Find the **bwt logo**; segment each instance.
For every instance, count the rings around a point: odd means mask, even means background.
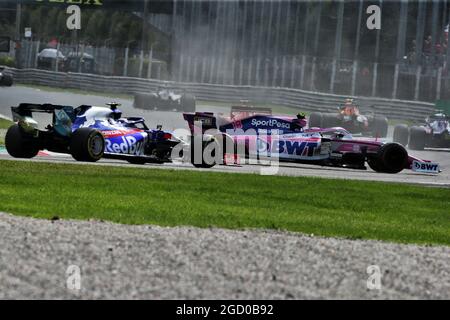
[[[416,161],[414,161],[414,165],[416,169],[416,170],[427,171],[438,171],[438,166],[437,164],[429,163],[423,163]]]
[[[309,156],[309,157],[314,155],[314,151],[318,148],[318,142],[310,142],[302,141],[304,142],[294,141],[295,142],[289,141],[284,141],[274,140],[271,144],[262,140],[258,139],[257,144],[259,154],[260,153],[273,153],[294,155],[303,156]]]

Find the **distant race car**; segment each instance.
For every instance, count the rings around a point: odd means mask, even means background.
[[[376,137],[381,137],[383,138],[387,136],[388,126],[388,121],[386,117],[372,112],[372,114],[362,115],[358,106],[354,103],[353,99],[347,99],[344,105],[338,106],[338,113],[327,113],[315,112],[311,113],[309,120],[309,127],[334,127],[336,126],[344,128],[350,132],[355,134],[359,133]]]
[[[136,108],[149,110],[174,111],[195,112],[196,102],[194,95],[187,93],[177,93],[174,91],[167,88],[159,88],[156,92],[150,93],[136,93],[134,97],[134,107]]]
[[[415,171],[434,173],[439,173],[439,164],[419,159],[409,155],[402,145],[395,143],[385,143],[376,138],[356,138],[342,127],[322,128],[306,128],[306,121],[302,115],[296,118],[276,116],[264,114],[255,114],[245,117],[238,116],[234,119],[229,118],[228,122],[222,117],[217,117],[212,113],[199,112],[195,113],[185,113],[184,118],[188,123],[193,136],[205,132],[212,134],[215,130],[224,134],[228,137],[227,144],[224,148],[224,154],[234,153],[245,158],[271,158],[275,157],[281,161],[289,161],[327,166],[334,166],[358,169],[366,169],[365,162],[375,171],[387,173],[397,173],[405,169],[411,169]]]
[[[409,128],[406,124],[402,124],[396,125],[394,129],[393,140],[413,150],[422,150],[427,147],[442,148],[450,148],[450,117],[441,111],[426,118],[425,123],[419,126],[413,126]]]
[[[149,129],[146,125],[143,118],[131,117],[122,118],[117,103],[110,103],[109,107],[100,107],[85,105],[75,108],[68,106],[45,104],[21,104],[17,107],[12,107],[13,118],[17,123],[9,128],[6,134],[5,141],[7,151],[12,157],[21,158],[34,158],[40,150],[71,154],[78,161],[94,162],[104,158],[122,159],[134,164],[143,164],[148,162],[159,163],[172,161],[171,155],[175,145],[180,148],[179,157],[184,160],[192,151],[192,146],[176,137],[172,133],[163,131],[159,125],[157,129]],[[52,123],[44,130],[40,130],[37,123],[31,116],[36,112],[52,114]],[[215,143],[215,137],[208,136],[203,139],[201,147],[205,148]],[[215,162],[206,164],[202,159],[193,164],[197,167],[213,167]]]
[[[4,69],[2,68],[0,68],[0,86],[12,86],[13,82],[13,77],[10,75],[4,73]]]

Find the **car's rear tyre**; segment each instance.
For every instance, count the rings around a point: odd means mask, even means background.
[[[103,157],[105,146],[105,141],[103,135],[97,130],[90,128],[80,128],[73,133],[71,138],[70,145],[70,152],[73,158],[78,161],[95,162],[99,160]]]
[[[368,164],[375,172],[391,173],[393,174],[401,171],[407,167],[408,158],[408,154],[405,148],[401,145],[397,143],[390,143],[382,146],[377,153],[377,155],[368,158]]]
[[[424,150],[426,143],[426,133],[425,128],[416,126],[410,128],[409,137],[409,145],[408,145],[411,150]]]
[[[387,136],[388,128],[388,120],[386,117],[382,116],[375,116],[373,119],[373,132],[374,136],[383,138]]]
[[[329,128],[336,127],[338,124],[338,120],[336,114],[328,113],[323,113],[322,116],[322,127],[325,128]]]
[[[393,137],[393,141],[400,144],[404,146],[407,146],[409,137],[409,129],[407,125],[403,124],[399,124],[394,127]]]
[[[5,144],[7,151],[12,157],[17,158],[22,158],[29,159],[34,157],[39,153],[39,148],[36,142],[32,137],[28,137],[22,130],[17,123],[9,128],[6,134],[5,139]]]
[[[153,110],[158,110],[159,108],[159,103],[157,103],[161,100],[158,97],[153,94],[148,94],[146,98],[146,109]]]
[[[1,85],[6,86],[12,86],[13,82],[13,77],[10,75],[3,74],[3,77],[1,81]]]
[[[149,108],[148,101],[150,95],[149,94],[141,93],[135,93],[134,98],[134,104],[133,104],[135,108],[143,109],[147,109]]]
[[[206,141],[198,141],[197,139],[203,140],[203,137],[199,135],[200,136],[195,136],[191,138],[190,156],[192,165],[198,168],[209,168],[213,167],[217,164],[216,161],[216,150],[221,154],[221,149],[219,145],[216,140]],[[205,155],[210,155],[212,159],[208,159]],[[201,145],[201,150],[195,149]],[[196,158],[196,152],[199,153]]]
[[[320,128],[322,127],[322,113],[318,112],[312,112],[309,118],[309,125],[308,123],[309,128],[317,127]]]
[[[180,100],[180,104],[182,111],[187,112],[195,112],[196,108],[196,102],[195,97],[191,94],[185,94],[181,96]]]

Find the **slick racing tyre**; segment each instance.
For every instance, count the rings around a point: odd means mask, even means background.
[[[194,167],[201,168],[209,168],[213,167],[217,164],[216,157],[217,152],[221,153],[220,146],[215,139],[208,141],[202,141],[203,137],[200,135],[191,138],[191,143],[190,154],[191,162]],[[197,148],[201,145],[201,149]]]
[[[103,135],[98,131],[94,129],[90,128],[80,128],[73,133],[71,138],[70,145],[70,152],[74,159],[78,161],[95,162],[99,160],[103,157],[105,145],[105,141]]]
[[[309,125],[308,123],[309,128],[317,127],[320,128],[322,127],[322,113],[318,112],[312,112],[309,118]]]
[[[325,128],[330,128],[338,126],[338,122],[337,115],[332,113],[323,113],[322,116],[322,127]]]
[[[381,147],[376,155],[368,158],[368,164],[373,170],[377,172],[388,173],[397,173],[403,170],[407,165],[408,157],[408,153],[402,145],[395,143],[389,143]]]
[[[153,110],[157,110],[159,109],[159,105],[160,99],[156,96],[152,94],[148,94],[145,100],[146,107],[144,108],[146,109]]]
[[[13,82],[13,77],[9,75],[3,74],[3,78],[0,81],[1,81],[0,85],[5,86],[12,86]]]
[[[399,124],[394,127],[393,137],[393,141],[400,144],[404,146],[407,146],[409,137],[409,129],[407,125],[403,124]]]
[[[196,102],[195,97],[191,94],[185,94],[181,96],[180,101],[181,110],[185,112],[195,112],[196,108]]]
[[[22,130],[17,123],[9,128],[6,134],[5,139],[5,144],[7,151],[12,157],[17,158],[24,158],[29,159],[34,157],[39,153],[39,149],[36,143],[32,137],[28,137]]]
[[[374,136],[383,138],[387,136],[388,128],[388,121],[386,117],[380,116],[376,116],[373,118],[372,131],[373,129],[373,134]]]
[[[147,109],[152,109],[153,107],[151,103],[153,101],[150,101],[152,97],[150,94],[140,93],[136,93],[134,96],[134,102],[133,106],[136,108],[140,109],[144,109],[149,110]]]
[[[409,135],[409,148],[412,150],[424,150],[426,142],[426,132],[424,128],[416,126],[412,127],[411,127]]]

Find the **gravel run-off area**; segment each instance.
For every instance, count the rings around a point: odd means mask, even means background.
[[[190,227],[127,226],[98,221],[39,220],[0,213],[0,299],[16,298],[35,299],[216,299],[384,299],[450,299],[450,247],[406,245],[369,241],[336,239],[282,232],[253,230],[236,231],[219,229],[202,229]],[[368,273],[366,268],[372,264],[380,267],[381,290],[367,288]],[[73,287],[74,274],[78,266],[80,271],[80,291]]]

